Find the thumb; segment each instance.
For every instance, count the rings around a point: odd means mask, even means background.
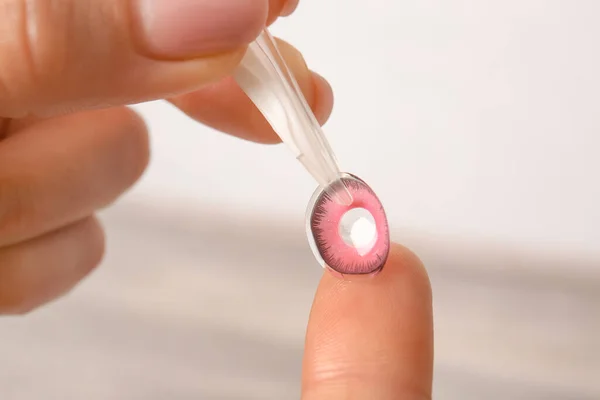
[[[258,35],[266,22],[269,5],[268,0],[5,0],[0,3],[0,117],[19,117],[28,114],[51,114],[83,108],[136,102],[169,96],[185,91],[189,91],[227,75],[241,59],[242,49]]]
[[[361,399],[384,400],[423,400],[431,398],[433,359],[433,331],[431,293],[428,277],[420,261],[409,251],[397,245],[392,247],[387,263],[381,273],[371,278],[359,278],[355,281],[343,281],[326,272],[319,286],[312,309],[307,334],[303,370],[303,400],[343,400]]]

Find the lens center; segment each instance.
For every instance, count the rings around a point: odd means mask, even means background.
[[[372,214],[367,210],[363,208],[353,208],[345,213],[340,220],[339,225],[339,232],[340,236],[347,245],[355,248],[360,255],[365,255],[370,252],[377,240],[377,230],[375,220]]]

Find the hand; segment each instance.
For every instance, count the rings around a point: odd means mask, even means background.
[[[291,14],[298,0],[86,0],[0,0],[0,185],[0,314],[26,313],[68,292],[100,262],[103,252],[103,233],[93,213],[112,202],[138,179],[148,163],[148,137],[143,121],[123,104],[166,98],[197,121],[244,139],[262,143],[276,143],[278,139],[265,120],[229,76],[240,61],[245,46],[279,16]],[[303,399],[427,399],[431,390],[432,348],[431,300],[428,279],[419,261],[405,249],[395,247],[383,272],[372,280],[347,283],[325,273],[316,296],[307,335],[303,382]],[[332,110],[333,96],[326,80],[309,71],[299,52],[281,41],[282,50],[318,120],[324,124]]]
[[[258,111],[229,76],[240,61],[246,45],[280,15],[293,11],[295,0],[226,0],[0,0],[0,315],[25,313],[66,293],[98,264],[103,254],[103,233],[93,213],[112,202],[138,179],[146,167],[149,155],[146,127],[141,119],[123,104],[166,98],[190,116],[213,127],[248,140],[274,144],[278,138]],[[281,42],[282,49],[318,119],[324,123],[332,108],[332,93],[326,81],[309,71],[300,54],[291,46]]]

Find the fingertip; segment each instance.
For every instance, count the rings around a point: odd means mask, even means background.
[[[334,96],[332,88],[328,81],[316,72],[311,71],[314,84],[314,94],[315,92],[313,107],[314,113],[319,123],[323,125],[329,120],[334,106]]]
[[[341,280],[329,273],[325,273],[320,283],[311,312],[307,334],[303,370],[303,399],[340,399],[349,393],[354,393],[357,398],[391,398],[428,398],[431,392],[433,361],[433,333],[431,290],[428,276],[420,260],[410,250],[398,245],[393,245],[385,268],[378,274],[369,279]]]
[[[272,24],[280,17],[285,17],[289,16],[294,12],[298,5],[299,0],[269,0],[269,9],[267,21],[267,26]]]
[[[315,96],[315,86],[313,76],[303,55],[296,47],[283,40],[276,38],[277,47],[290,70],[291,70],[294,77],[308,102],[313,105]]]
[[[294,76],[306,99],[313,111],[318,122],[322,125],[326,123],[332,112],[334,100],[332,87],[326,79],[317,73],[309,69],[308,65],[302,53],[296,48],[289,43],[277,38],[277,45],[287,64],[293,72]]]
[[[348,283],[354,283],[358,285],[366,285],[366,287],[387,287],[391,289],[399,290],[401,284],[416,288],[424,294],[428,294],[431,298],[431,287],[428,274],[422,262],[418,256],[408,248],[396,243],[391,243],[389,255],[384,267],[376,273],[371,275],[360,275],[354,276],[350,275],[328,274],[332,277],[325,275],[322,279],[319,287],[324,286],[331,285],[330,279],[338,280],[341,278]]]
[[[286,0],[284,5],[281,11],[281,16],[286,17],[290,15],[297,9],[299,2],[299,0]]]

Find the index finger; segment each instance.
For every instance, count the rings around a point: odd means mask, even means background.
[[[433,359],[433,335],[432,304],[430,284],[424,268],[416,256],[401,246],[393,245],[386,267],[375,278],[344,281],[326,272],[319,285],[311,313],[307,334],[303,368],[303,400],[371,399],[376,400],[422,400],[431,398]]]

